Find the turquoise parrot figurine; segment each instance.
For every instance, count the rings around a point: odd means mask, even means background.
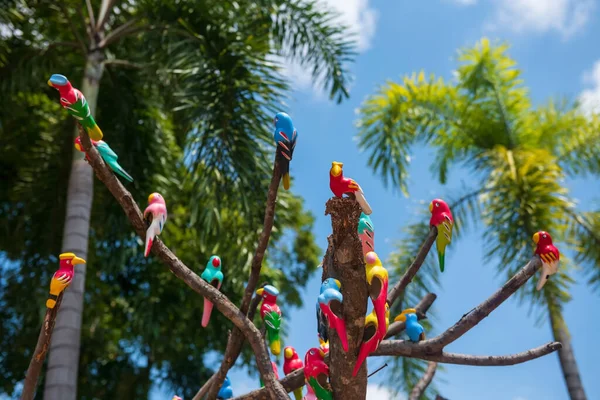
[[[321,311],[325,316],[328,322],[329,326],[335,330],[342,344],[344,351],[348,351],[348,345],[346,329],[346,324],[342,312],[343,296],[341,292],[341,284],[337,279],[328,278],[323,281],[321,288],[321,293],[318,298],[318,303]],[[321,337],[322,341],[326,339]]]
[[[358,235],[362,245],[363,255],[365,257],[370,251],[375,251],[374,246],[374,237],[375,233],[373,224],[369,216],[362,212],[359,218],[358,229]]]
[[[226,376],[222,386],[219,391],[217,395],[217,399],[220,400],[224,400],[233,398],[233,392],[232,388],[231,383],[228,377]]]
[[[203,279],[218,290],[220,290],[224,276],[221,270],[221,258],[213,254],[208,261],[204,271],[202,272],[201,277]],[[202,326],[205,327],[208,325],[213,307],[213,303],[205,297],[204,300],[204,306],[202,318]]]
[[[401,314],[397,316],[394,320],[396,322],[405,322],[405,331],[412,342],[417,342],[426,339],[424,329],[418,322],[418,319],[416,313],[416,309],[404,309]]]
[[[318,400],[333,400],[332,390],[329,381],[329,367],[324,361],[324,355],[323,351],[317,348],[310,348],[305,356],[304,371],[305,381],[308,385],[312,389]]]
[[[265,324],[267,334],[267,338],[272,354],[276,356],[280,354],[281,348],[280,333],[282,317],[282,313],[276,302],[280,291],[271,285],[265,285],[264,287],[257,290],[255,293],[263,298],[260,310],[260,314]]]
[[[48,81],[48,85],[59,91],[60,97],[60,103],[62,107],[82,125],[92,140],[98,141],[103,138],[103,134],[90,112],[89,106],[83,94],[78,89],[74,88],[65,76],[58,74],[53,74]]]
[[[274,125],[273,138],[277,146],[277,154],[276,156],[279,160],[279,166],[281,173],[284,189],[288,190],[290,187],[290,177],[289,173],[290,165],[298,136],[292,120],[289,115],[283,112],[278,112],[274,118]]]
[[[436,245],[438,253],[439,264],[441,272],[444,272],[445,264],[445,249],[452,239],[452,233],[454,222],[452,214],[448,205],[446,202],[440,199],[433,199],[429,206],[429,209],[431,213],[430,226],[435,226],[437,229]]]
[[[91,140],[92,144],[96,149],[99,153],[106,164],[110,167],[112,171],[121,176],[130,182],[133,182],[133,178],[119,165],[118,161],[118,157],[116,153],[111,149],[107,143],[101,140],[97,141]],[[83,147],[81,142],[81,138],[79,136],[75,138],[75,148],[79,151],[85,153],[85,149]],[[86,159],[89,161],[89,158],[86,152]]]

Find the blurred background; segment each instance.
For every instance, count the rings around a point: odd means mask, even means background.
[[[394,312],[413,305],[428,291],[438,295],[427,323],[428,337],[443,331],[488,296],[529,259],[534,249],[531,237],[538,229],[550,232],[561,252],[561,268],[539,293],[535,289],[536,276],[488,318],[448,348],[452,351],[470,354],[510,355],[557,339],[566,344],[562,352],[512,367],[442,366],[425,398],[515,400],[600,398],[600,383],[594,379],[599,348],[593,335],[600,325],[593,317],[600,287],[600,49],[600,3],[596,0],[438,0],[427,2],[368,0],[239,1],[93,0],[0,0],[0,392],[5,399],[18,397],[44,314],[48,285],[72,220],[65,220],[69,177],[77,156],[73,149],[74,121],[59,105],[59,94],[45,83],[53,73],[64,74],[80,89],[85,75],[94,78],[84,92],[109,145],[135,181],[124,184],[143,208],[149,193],[159,190],[165,196],[170,215],[161,238],[192,270],[200,274],[212,253],[221,256],[225,278],[221,290],[239,305],[262,222],[273,157],[272,118],[281,109],[293,117],[299,136],[291,167],[292,190],[280,189],[273,234],[260,278],[280,288],[279,304],[284,314],[284,345],[293,345],[301,356],[317,343],[314,303],[320,286],[320,264],[332,226],[323,206],[329,197],[328,174],[332,160],[344,162],[344,174],[358,180],[374,210],[375,247],[394,279],[408,266],[428,231],[428,201],[439,196],[451,205],[456,221],[455,239],[446,254],[446,272],[440,274],[434,251]],[[81,187],[94,198],[84,223],[89,236],[81,329],[69,333],[80,338],[77,381],[59,383],[71,387],[77,399],[171,399],[174,394],[190,399],[219,365],[231,324],[215,310],[208,328],[201,328],[202,299],[152,257],[144,259],[142,245],[116,201],[96,178]],[[389,366],[369,379],[368,399],[404,399],[427,365],[415,359],[369,358],[370,372],[387,362]],[[229,376],[236,396],[259,387],[258,374],[248,345]],[[43,372],[36,399],[58,382],[46,382]],[[57,347],[54,363],[66,357]]]

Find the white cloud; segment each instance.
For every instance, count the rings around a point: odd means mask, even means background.
[[[496,13],[495,17],[489,25],[490,29],[507,29],[518,33],[529,32],[545,33],[551,31],[558,31],[564,38],[568,38],[583,28],[589,20],[592,13],[596,6],[596,0],[495,0]]]
[[[591,71],[586,72],[583,77],[584,81],[592,87],[583,90],[579,97],[582,109],[587,113],[600,113],[600,59],[594,65]]]
[[[392,391],[384,387],[380,387],[376,384],[367,384],[367,393],[366,400],[405,400],[407,397],[401,394],[395,397],[393,395]]]

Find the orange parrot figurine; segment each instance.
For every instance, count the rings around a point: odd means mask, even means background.
[[[553,244],[551,235],[545,231],[539,231],[533,235],[533,240],[536,244],[535,254],[539,256],[542,262],[542,266],[541,275],[536,287],[538,291],[541,290],[550,276],[558,272],[558,268],[560,259],[560,254],[558,249]]]

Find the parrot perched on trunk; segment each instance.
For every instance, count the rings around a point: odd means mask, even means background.
[[[355,377],[366,358],[378,348],[379,344],[384,338],[386,333],[382,336],[380,332],[387,332],[389,325],[389,306],[386,302],[385,307],[385,322],[384,329],[380,329],[378,326],[378,318],[374,309],[370,314],[366,316],[365,321],[363,338],[353,373]]]
[[[449,207],[446,202],[440,199],[435,199],[429,204],[429,209],[431,213],[430,226],[435,226],[437,229],[436,245],[438,254],[439,264],[441,272],[444,272],[445,262],[445,249],[447,245],[451,243],[452,237],[452,231],[454,223],[452,214]]]
[[[133,178],[122,168],[118,162],[118,157],[116,153],[111,149],[107,143],[101,140],[97,141],[91,140],[92,144],[96,149],[99,153],[104,161],[111,169],[113,171],[123,177],[130,182],[133,182]],[[81,139],[79,136],[75,138],[75,147],[77,150],[85,153],[85,149],[81,143]],[[86,152],[86,159],[90,160],[89,159]]]
[[[217,395],[217,399],[220,400],[224,400],[233,398],[233,392],[232,388],[231,383],[228,377],[226,376],[222,386],[221,387]]]
[[[330,188],[335,196],[341,198],[345,194],[353,195],[361,207],[365,215],[371,215],[372,210],[367,201],[361,188],[356,181],[350,178],[345,178],[343,174],[343,163],[334,161],[330,170]]]
[[[320,302],[317,300],[316,305],[317,322],[318,334],[320,342],[329,342],[328,329],[327,318],[323,312],[320,307]],[[339,281],[332,278],[327,278],[322,284],[320,290],[320,294],[321,294],[330,287],[338,291],[341,289],[341,284]]]
[[[279,166],[281,173],[283,185],[287,191],[290,187],[290,179],[289,170],[296,142],[298,136],[292,120],[289,115],[283,112],[278,112],[274,118],[274,126],[273,139],[275,140],[277,147],[277,156],[279,159]]]
[[[272,369],[274,373],[277,380],[279,380],[278,368],[275,362],[271,361]],[[260,377],[259,376],[259,380],[261,387],[264,387],[264,383]]]
[[[260,310],[260,314],[265,324],[267,334],[267,338],[272,354],[276,356],[280,354],[281,347],[280,336],[282,313],[279,307],[276,303],[279,292],[276,288],[270,285],[265,285],[264,287],[257,290],[255,293],[263,298]]]
[[[304,370],[305,382],[311,387],[318,400],[333,400],[333,396],[329,380],[329,368],[324,361],[325,354],[320,349],[314,348],[310,348],[305,355]]]
[[[167,219],[167,210],[165,201],[161,194],[155,192],[148,196],[148,204],[149,204],[145,210],[143,215],[146,222],[149,226],[146,233],[146,237],[144,254],[145,258],[149,255],[155,235],[160,235],[163,229]]]
[[[330,328],[335,329],[343,347],[344,351],[348,351],[348,343],[346,329],[346,325],[342,313],[343,296],[340,291],[341,287],[341,283],[337,280],[332,278],[328,278],[321,284],[321,293],[318,298],[318,302],[320,309],[327,319]]]
[[[53,309],[59,296],[70,284],[74,276],[74,266],[80,264],[84,264],[87,262],[83,259],[78,257],[73,253],[62,253],[59,257],[59,269],[54,274],[51,280],[50,285],[49,298],[46,303],[46,308]]]
[[[560,254],[558,249],[553,244],[551,235],[544,231],[539,231],[533,235],[533,241],[535,242],[536,246],[535,254],[539,256],[542,262],[541,275],[536,287],[538,291],[541,290],[550,276],[558,272],[558,268],[560,260]]]
[[[58,74],[53,74],[48,81],[48,85],[58,90],[60,95],[60,103],[67,111],[71,115],[81,124],[88,134],[91,139],[98,141],[103,138],[103,134],[99,127],[92,116],[87,102],[83,94],[78,89],[74,88],[65,76]]]
[[[288,346],[284,348],[284,362],[283,369],[286,376],[296,370],[303,368],[303,364],[296,351],[292,346]],[[295,400],[302,400],[302,389],[301,387],[294,390],[294,394]]]
[[[201,277],[202,278],[218,290],[220,289],[224,277],[221,268],[221,260],[219,256],[213,255],[208,261],[204,271],[202,272]],[[206,298],[204,298],[204,305],[202,319],[202,326],[205,327],[208,325],[213,307],[213,304]]]
[[[416,313],[416,309],[406,309],[399,315],[393,320],[396,322],[405,322],[405,330],[409,338],[413,342],[418,342],[426,339],[424,329],[421,324],[418,323],[418,319]]]
[[[370,298],[372,302],[378,321],[379,334],[382,338],[385,337],[386,330],[386,310],[388,286],[389,283],[387,270],[383,267],[381,261],[376,253],[372,251],[365,256],[366,266],[366,276]]]
[[[369,216],[362,212],[359,218],[358,229],[358,235],[362,245],[363,255],[364,257],[368,252],[375,251],[374,246],[374,227],[372,222]]]

